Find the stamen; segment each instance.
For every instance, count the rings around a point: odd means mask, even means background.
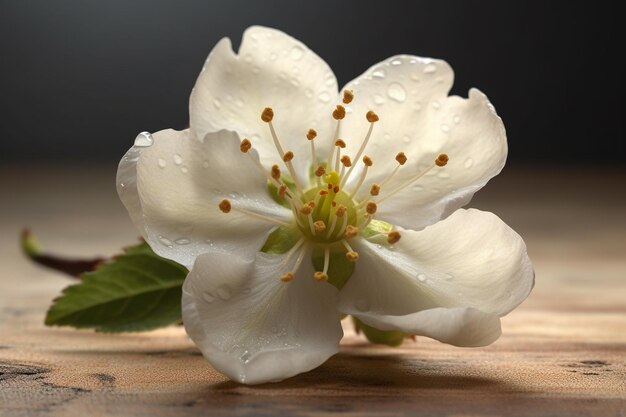
[[[373,218],[373,215],[367,214],[365,217],[365,219],[361,225],[360,226],[361,229],[366,229],[369,224]]]
[[[274,164],[271,169],[271,177],[276,180],[280,180],[281,175],[281,171],[278,165]]]
[[[396,174],[400,168],[402,166],[407,162],[407,158],[404,152],[399,152],[396,156],[395,158],[398,163],[398,164],[386,178],[380,183],[380,187],[381,187],[388,183]]]
[[[364,151],[371,136],[373,129],[374,123],[378,121],[379,119],[378,115],[374,112],[370,110],[366,114],[366,118],[370,124],[368,131],[354,159],[357,160],[359,159]],[[354,168],[352,166],[348,171],[342,182],[342,187],[346,183],[350,176]]]
[[[261,117],[262,121],[268,123],[272,121],[274,116],[274,113],[272,108],[270,107],[266,107],[262,112]]]
[[[350,158],[348,155],[344,155],[341,159],[341,163],[346,167],[351,167],[352,163]]]
[[[306,246],[303,246],[300,250],[300,252],[298,256],[291,271],[286,273],[281,276],[281,280],[285,282],[291,281],[295,276],[295,274],[299,268],[301,264],[306,250]],[[304,239],[300,239],[287,254],[284,261],[282,263],[283,266],[287,264],[295,252],[301,247],[304,242]]]
[[[292,151],[287,151],[283,156],[283,161],[287,163],[294,159],[294,155]]]
[[[365,168],[362,172],[358,182],[356,186],[353,190],[350,195],[350,197],[354,197],[355,196],[362,185],[366,177],[368,170],[373,164],[373,162],[369,156],[365,155],[363,158],[363,163],[365,164]],[[344,182],[346,180],[350,173],[348,170],[348,174],[344,177],[344,181],[341,182]]]
[[[328,280],[328,276],[327,274],[329,266],[330,256],[330,251],[328,246],[326,246],[324,250],[324,262],[323,271],[321,272],[318,271],[314,273],[314,278],[318,281],[326,281]]]
[[[343,93],[343,100],[342,100],[344,104],[349,104],[354,98],[354,94],[353,90],[344,90]]]
[[[378,204],[389,198],[393,196],[405,188],[409,186],[414,182],[423,176],[436,166],[440,166],[441,167],[446,165],[449,159],[446,153],[442,153],[435,159],[434,164],[430,166],[426,169],[417,175],[396,188],[379,200],[378,199]]]
[[[345,108],[341,105],[337,105],[335,110],[333,111],[332,115],[335,120],[341,120],[345,117],[346,113],[346,112]]]
[[[346,258],[346,259],[351,262],[355,262],[359,259],[359,254],[355,251],[352,248],[346,240],[342,240],[342,242],[346,248],[347,249]]]
[[[323,232],[326,228],[326,224],[321,220],[319,220],[313,223],[316,234],[317,233]]]
[[[323,176],[325,173],[326,172],[324,167],[322,166],[320,166],[316,169],[315,174],[318,178],[318,182],[320,181],[319,177]]]
[[[328,276],[327,274],[322,272],[316,271],[314,274],[314,279],[320,282],[324,281],[328,281]]]
[[[294,277],[294,273],[292,272],[288,272],[284,274],[279,278],[284,282],[288,282],[292,281]]]
[[[346,146],[346,142],[341,139],[337,139],[335,142],[335,146],[342,148],[345,148]]]
[[[315,147],[314,140],[317,135],[317,133],[314,129],[310,128],[307,133],[306,136],[309,141],[311,145],[311,163],[315,165],[317,162]],[[318,175],[317,180],[318,187],[320,185],[321,181]]]
[[[387,238],[387,242],[390,244],[394,244],[398,242],[401,238],[401,234],[397,231],[392,231],[388,233]]]
[[[373,201],[369,201],[366,205],[366,211],[368,214],[373,216],[376,213],[377,209],[377,204]]]
[[[281,198],[285,198],[288,187],[286,185],[282,184],[278,189],[278,194]]]
[[[343,217],[345,214],[346,216],[347,208],[345,205],[339,205],[336,210],[335,212],[335,216],[333,217],[331,225],[326,236],[326,238],[330,238],[333,232],[337,222],[337,219]]]
[[[442,167],[446,165],[449,160],[448,154],[442,153],[436,158],[435,163],[437,166]]]
[[[347,227],[348,219],[348,215],[344,215],[343,218],[342,224],[340,228],[337,233],[337,236],[342,236],[344,233]]]
[[[231,211],[236,211],[258,219],[262,220],[276,224],[287,227],[291,227],[291,224],[256,212],[241,208],[233,206],[229,200],[225,199],[218,204],[219,209],[224,213],[228,213]]]
[[[240,147],[240,151],[243,153],[247,153],[252,147],[252,145],[248,138],[244,138],[241,142]]]
[[[280,170],[278,170],[278,178],[274,178],[273,174],[268,174],[266,170],[257,158],[254,157],[252,153],[249,152],[252,147],[251,143],[248,138],[244,138],[240,145],[240,151],[249,155],[252,161],[263,174],[265,176],[277,187],[281,187],[281,182],[279,181],[280,177]],[[287,196],[290,197],[290,196],[287,192]]]
[[[359,228],[356,227],[352,225],[348,225],[346,228],[344,235],[345,238],[351,238],[357,236],[359,232]]]
[[[373,183],[370,189],[370,194],[373,196],[378,196],[380,191],[380,185]]]

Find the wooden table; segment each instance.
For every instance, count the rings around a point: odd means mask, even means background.
[[[62,416],[271,415],[317,416],[321,415],[528,416],[625,416],[626,408],[626,171],[590,169],[538,169],[508,170],[479,194],[471,205],[495,212],[524,236],[537,271],[536,289],[522,306],[503,319],[503,337],[492,346],[478,349],[457,349],[422,337],[395,349],[367,344],[348,327],[340,353],[316,370],[281,383],[248,388],[228,381],[210,367],[179,327],[140,334],[109,335],[63,328],[48,328],[41,324],[50,301],[71,280],[59,274],[41,269],[24,259],[17,248],[19,230],[30,225],[47,247],[57,253],[89,255],[114,253],[137,236],[114,192],[115,167],[31,167],[17,166],[1,168],[0,244],[0,416]]]

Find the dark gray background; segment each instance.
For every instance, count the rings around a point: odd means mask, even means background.
[[[617,10],[608,3],[472,1],[280,1],[100,1],[0,0],[0,134],[2,145],[0,160],[7,162],[115,162],[132,143],[137,131],[156,131],[167,127],[182,128],[187,124],[188,95],[203,62],[213,45],[223,36],[230,36],[236,47],[246,26],[259,24],[276,27],[303,41],[330,64],[342,85],[379,60],[398,53],[444,58],[455,68],[456,78],[453,93],[465,95],[470,87],[478,87],[488,95],[503,118],[509,134],[510,163],[624,163],[623,124],[623,69],[614,62],[624,52]]]

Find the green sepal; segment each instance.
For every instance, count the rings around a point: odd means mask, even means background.
[[[261,250],[261,252],[272,254],[282,254],[286,252],[296,244],[300,237],[299,232],[283,226],[279,226],[276,230],[271,233]]]
[[[368,225],[362,233],[363,237],[367,239],[373,236],[380,235],[386,235],[393,230],[393,226],[386,222],[374,219],[373,218]]]
[[[376,344],[383,344],[394,347],[399,346],[403,342],[405,338],[410,337],[411,335],[398,331],[385,331],[377,329],[364,323],[357,318],[353,316],[352,319],[357,332],[363,332],[369,341]]]
[[[355,263],[347,260],[345,256],[346,251],[344,247],[340,245],[335,245],[334,250],[331,249],[330,254],[330,259],[329,268],[327,273],[329,278],[328,282],[340,290],[342,289],[354,272],[355,267]],[[312,254],[312,259],[315,270],[322,271],[324,264],[324,251],[323,247],[314,247]]]
[[[291,209],[291,205],[286,198],[281,198],[278,194],[278,188],[273,182],[268,180],[267,187],[268,187],[268,191],[272,199],[279,204],[284,207]],[[290,194],[294,195],[296,189],[294,181],[288,176],[281,176],[280,181],[283,182],[292,193]]]

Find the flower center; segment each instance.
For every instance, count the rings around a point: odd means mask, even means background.
[[[342,251],[347,262],[357,262],[359,255],[351,247],[349,240],[362,233],[368,238],[379,235],[385,236],[388,244],[396,244],[401,238],[399,231],[377,226],[368,229],[377,211],[378,204],[404,190],[436,166],[441,167],[447,165],[448,157],[444,152],[437,157],[432,165],[401,183],[390,186],[397,173],[408,161],[404,152],[399,152],[395,158],[397,165],[386,177],[370,185],[369,196],[358,199],[358,193],[366,179],[368,170],[373,164],[372,159],[364,153],[375,124],[379,119],[378,115],[370,109],[364,117],[370,125],[367,133],[353,159],[341,151],[346,148],[346,143],[338,137],[341,121],[346,117],[346,108],[338,104],[332,114],[337,123],[328,155],[323,161],[318,158],[315,146],[316,131],[310,128],[305,135],[311,145],[311,160],[314,177],[309,184],[301,184],[292,162],[295,156],[291,150],[284,150],[272,122],[275,113],[269,106],[262,111],[261,120],[267,124],[278,154],[290,176],[283,176],[279,165],[273,165],[268,173],[257,158],[249,152],[253,144],[245,137],[240,144],[241,152],[249,154],[252,161],[268,179],[270,187],[279,202],[292,210],[295,226],[243,207],[233,206],[229,200],[221,200],[219,207],[225,214],[232,210],[276,224],[290,230],[296,230],[300,238],[287,250],[277,252],[286,253],[284,264],[287,271],[279,277],[286,282],[291,281],[302,262],[308,243],[313,245],[314,252],[322,250],[322,261],[316,262],[320,267],[313,277],[319,281],[328,281],[331,252]],[[353,160],[357,163],[361,160],[364,165],[357,179],[353,178],[348,191],[346,187],[355,167]],[[343,104],[349,104],[354,98],[353,91],[346,90],[343,94]]]

